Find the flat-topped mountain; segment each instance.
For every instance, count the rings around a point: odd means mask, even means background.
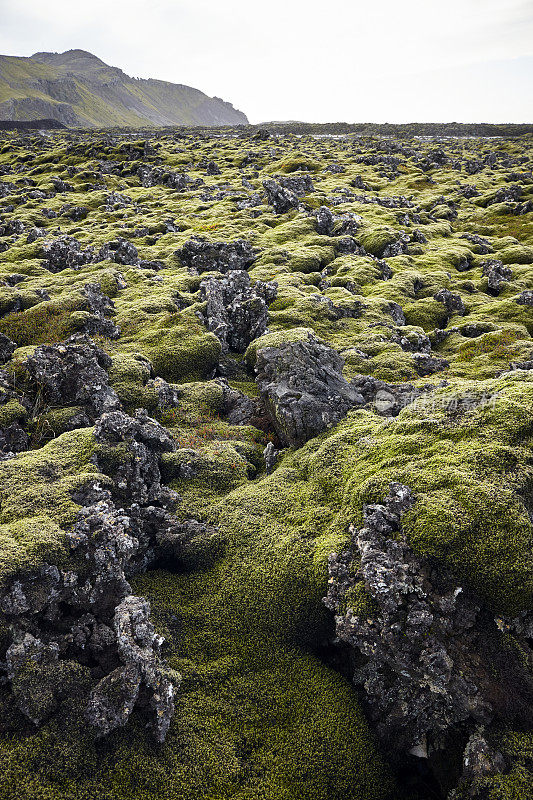
[[[0,120],[24,121],[45,118],[55,119],[69,126],[91,127],[155,125],[236,125],[248,123],[246,115],[221,98],[211,97],[192,87],[153,79],[135,79],[125,74],[121,69],[107,65],[100,59],[87,51],[77,49],[59,53],[39,52],[30,57],[0,56]]]

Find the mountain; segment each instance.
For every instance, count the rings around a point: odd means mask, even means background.
[[[121,69],[107,65],[100,59],[88,52],[77,49],[59,53],[40,52],[28,57],[21,57],[0,55],[0,120],[32,120],[46,117],[55,119],[69,126],[82,127],[193,125],[248,125],[246,115],[221,98],[211,97],[192,87],[153,79],[135,79],[125,74]]]

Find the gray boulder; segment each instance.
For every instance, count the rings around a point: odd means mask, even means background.
[[[306,339],[284,343],[280,345],[261,348],[257,353],[256,380],[272,423],[280,439],[288,445],[301,446],[309,439],[340,421],[352,407],[364,405],[364,398],[342,375],[344,360],[336,351],[310,333]]]
[[[262,335],[266,330],[268,319],[267,305],[274,300],[277,294],[277,284],[258,281],[253,287],[248,274],[245,270],[231,270],[222,278],[209,277],[200,283],[200,292],[202,299],[206,301],[205,321],[207,326],[221,341],[223,353],[230,349],[236,352],[244,352],[252,340]]]

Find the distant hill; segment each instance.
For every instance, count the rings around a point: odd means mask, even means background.
[[[117,67],[111,67],[92,54],[82,50],[71,50],[63,53],[37,53],[30,57],[21,57],[0,55],[0,120],[25,121],[46,118],[54,119],[68,126],[85,127],[192,125],[208,126],[249,124],[246,115],[218,97],[210,97],[193,87],[152,79],[133,79]]]

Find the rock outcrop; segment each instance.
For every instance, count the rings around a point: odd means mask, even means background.
[[[229,349],[242,353],[254,339],[264,334],[268,323],[268,304],[275,299],[277,292],[277,284],[258,281],[252,286],[248,273],[244,270],[229,270],[223,278],[210,277],[200,282],[200,295],[206,302],[205,318],[208,329],[214,333],[221,342],[223,353]]]
[[[470,592],[443,567],[419,556],[402,538],[401,519],[416,502],[416,498],[406,486],[394,482],[383,503],[364,506],[363,526],[350,528],[351,542],[347,549],[329,558],[329,586],[325,604],[335,615],[336,639],[364,657],[363,663],[354,670],[354,682],[362,689],[368,710],[385,745],[400,754],[409,752],[424,759],[454,745],[454,739],[466,730],[472,733],[496,720],[516,722],[531,713],[533,701],[533,681],[515,652],[502,657],[505,647],[496,622]],[[484,748],[471,737],[465,751],[465,768],[467,773]],[[485,762],[488,770],[502,768],[502,754],[495,754]]]

